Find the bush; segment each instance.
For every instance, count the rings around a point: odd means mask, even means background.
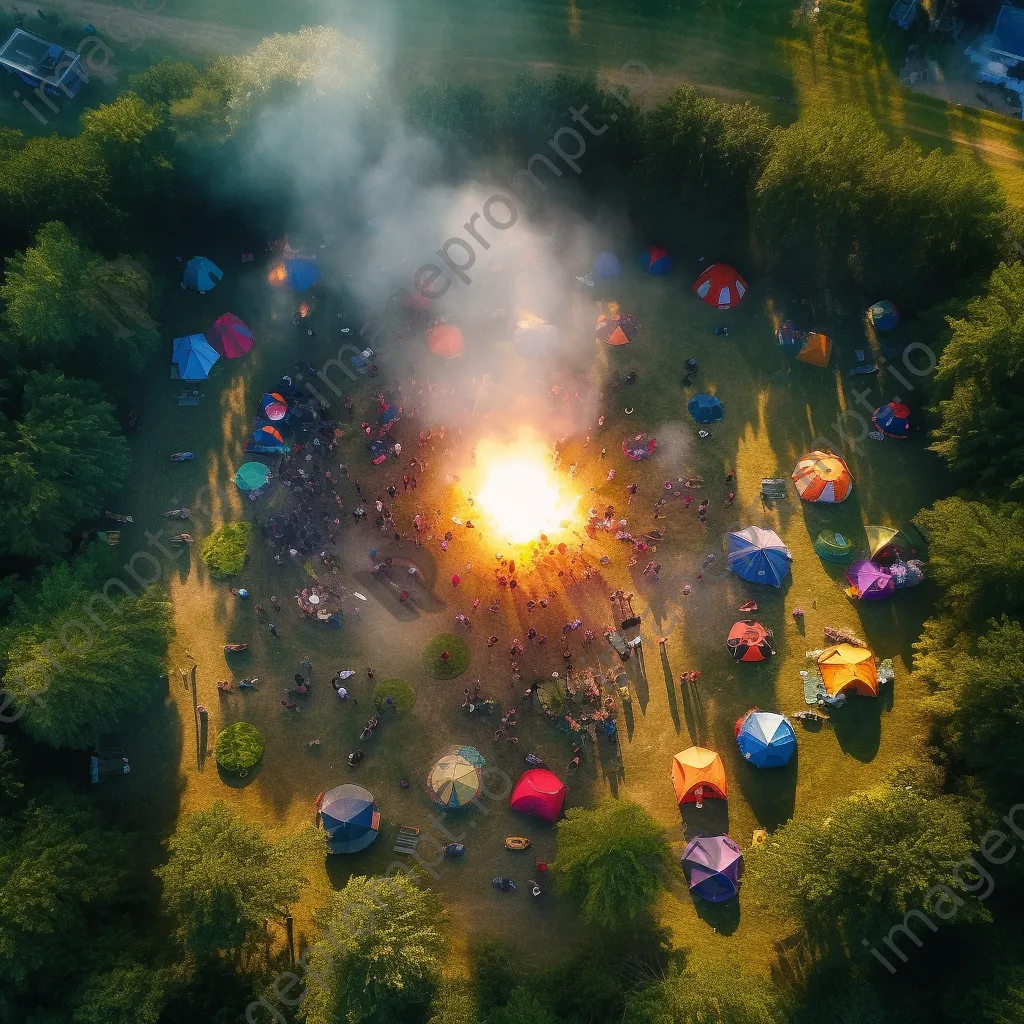
[[[468,669],[470,655],[468,647],[462,638],[452,633],[441,633],[425,646],[423,657],[423,668],[434,679],[443,680],[454,679]],[[446,662],[442,657],[444,651],[448,652],[449,657]]]
[[[379,713],[388,710],[384,699],[389,696],[393,697],[399,711],[407,711],[411,709],[415,701],[415,692],[412,686],[405,680],[398,678],[394,678],[377,683],[373,693],[373,701],[376,709]]]
[[[226,525],[204,540],[201,550],[201,558],[214,576],[227,577],[239,574],[245,564],[252,528],[249,521]]]
[[[219,766],[225,770],[243,775],[248,773],[261,759],[264,749],[264,740],[259,730],[254,726],[245,722],[238,722],[229,726],[219,733],[215,747],[215,758]]]

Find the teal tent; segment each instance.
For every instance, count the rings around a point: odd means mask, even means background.
[[[259,490],[269,481],[271,474],[269,468],[262,463],[248,462],[241,466],[235,475],[234,480],[237,486],[244,492],[251,492]]]

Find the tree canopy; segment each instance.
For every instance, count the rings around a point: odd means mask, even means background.
[[[584,916],[589,922],[609,928],[619,927],[650,909],[663,887],[664,879],[671,860],[667,841],[661,828],[639,805],[625,801],[606,800],[593,809],[571,808],[558,824],[558,854],[552,866],[560,887],[581,901]]]
[[[275,840],[268,837],[262,825],[248,820],[220,800],[206,810],[183,816],[168,843],[169,860],[156,871],[164,886],[164,903],[175,921],[180,942],[197,957],[206,958],[221,952],[238,953],[246,942],[270,918],[283,916],[298,897],[306,880],[299,866],[302,857],[313,851],[311,829]]]
[[[439,899],[431,890],[417,886],[404,875],[386,877],[352,876],[342,890],[332,893],[328,903],[316,917],[323,937],[306,956],[312,983],[300,1009],[307,1024],[332,1024],[339,1020],[352,1021],[371,1020],[385,1024],[406,1021],[409,1010],[428,1002],[441,974],[447,945],[444,929],[444,915]]]

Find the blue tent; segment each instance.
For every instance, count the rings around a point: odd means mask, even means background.
[[[312,260],[302,258],[284,259],[284,265],[287,285],[293,291],[305,291],[319,283],[322,277],[322,272],[318,263]]]
[[[894,329],[900,323],[900,316],[894,304],[887,300],[881,300],[870,307],[869,314],[876,330],[884,332]]]
[[[620,264],[618,259],[611,251],[605,251],[598,254],[594,261],[593,274],[595,279],[599,281],[617,277],[620,273]]]
[[[257,420],[257,425],[248,441],[244,444],[244,451],[248,453],[271,454],[285,453],[291,450],[290,446],[285,442],[279,430],[272,424],[264,424]]]
[[[782,581],[790,571],[791,553],[774,531],[753,527],[728,535],[727,567],[745,580],[781,587]]]
[[[696,394],[688,403],[687,407],[690,414],[697,423],[704,424],[714,423],[723,419],[724,413],[721,402],[717,397],[704,394]]]
[[[203,293],[211,290],[223,279],[223,273],[209,258],[197,256],[190,260],[186,266],[182,281],[182,286]]]
[[[360,851],[370,845],[377,836],[380,823],[380,815],[371,793],[362,787],[346,784],[337,787],[324,794],[319,803],[320,819],[326,834],[328,853],[348,853]]]
[[[736,740],[742,756],[757,768],[784,767],[791,758],[796,748],[795,730],[787,717],[777,713],[752,710],[737,722]]]
[[[177,367],[179,379],[190,381],[206,379],[213,364],[221,357],[209,344],[204,334],[196,334],[185,337],[175,338],[173,342],[172,363]]]

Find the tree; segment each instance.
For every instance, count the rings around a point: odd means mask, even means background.
[[[559,1024],[559,1020],[536,994],[526,987],[518,986],[513,990],[507,1003],[503,1006],[491,1011],[487,1018],[487,1024]]]
[[[0,827],[0,961],[6,978],[20,989],[29,984],[32,978],[68,979],[82,959],[81,950],[93,943],[92,922],[109,915],[122,898],[120,894],[133,858],[127,839],[119,832],[101,827],[93,813],[66,796],[48,805],[32,807],[17,821],[5,820]]]
[[[129,90],[147,103],[169,106],[173,102],[185,99],[190,96],[203,77],[201,73],[192,63],[165,58],[140,73],[129,76]]]
[[[165,672],[167,648],[174,631],[171,605],[160,587],[151,587],[135,596],[120,582],[115,590],[99,556],[102,550],[49,569],[33,595],[16,611],[3,633],[6,664],[3,682],[21,712],[20,725],[33,738],[54,747],[85,749],[98,745],[126,715],[143,709],[158,692],[160,676]]]
[[[405,103],[405,113],[410,126],[428,135],[438,144],[450,169],[464,173],[467,161],[479,157],[490,150],[494,143],[496,124],[496,112],[483,92],[473,86],[464,83],[443,82],[423,85],[414,90]]]
[[[283,916],[298,897],[306,880],[297,864],[315,848],[309,829],[275,840],[268,838],[262,825],[248,820],[220,800],[207,810],[183,816],[168,843],[170,859],[156,871],[164,886],[164,903],[176,922],[179,939],[193,954],[204,959],[220,952],[238,953],[251,935],[264,926],[268,918]]]
[[[649,910],[663,887],[663,880],[671,859],[668,844],[661,828],[639,805],[624,801],[606,800],[593,809],[571,808],[558,826],[558,854],[552,866],[560,887],[581,901],[584,916],[589,922],[608,928],[615,928]]]
[[[323,938],[314,945],[307,958],[312,983],[301,1007],[306,1024],[332,1024],[336,1021],[372,1020],[384,1024],[406,1021],[410,1013],[424,1011],[439,980],[447,947],[443,928],[444,914],[438,897],[432,891],[421,888],[401,874],[388,877],[351,877],[343,889],[332,894],[326,907],[316,916]]]
[[[687,952],[685,966],[672,965],[662,981],[646,986],[628,998],[622,1024],[751,1024],[782,1024],[786,1017],[774,987],[768,980],[723,957],[719,951],[701,953]]]
[[[989,623],[985,632],[977,636],[968,631],[942,628],[942,624],[929,620],[916,646],[915,670],[931,685],[932,694],[924,706],[936,715],[943,729],[944,745],[964,759],[970,769],[981,769],[995,783],[1013,792],[1024,782],[1024,752],[1020,740],[1024,727],[1024,629],[1019,622],[1005,616]]]
[[[796,816],[771,837],[766,845],[748,854],[746,890],[767,907],[803,924],[813,941],[825,941],[834,937],[860,952],[861,940],[885,936],[909,914],[924,913],[937,926],[950,921],[953,912],[958,921],[988,920],[988,913],[980,903],[957,896],[964,891],[955,870],[974,853],[972,812],[965,802],[951,795],[930,799],[913,791],[884,785],[837,800],[826,811]]]
[[[78,523],[99,513],[104,497],[123,483],[131,466],[128,446],[114,418],[112,407],[104,401],[99,386],[90,381],[67,379],[58,373],[30,373],[21,399],[22,419],[7,428],[0,467],[5,483],[0,499],[0,553],[52,560],[68,549],[68,533]]]
[[[931,508],[921,511],[916,518],[929,534],[929,567],[931,574],[943,592],[942,603],[959,622],[981,621],[1004,612],[1013,614],[1024,608],[1024,507],[1013,503],[984,503],[956,497],[938,501]]]
[[[935,377],[941,423],[934,435],[937,440],[931,447],[954,469],[986,489],[1017,495],[1024,494],[1024,397],[1018,384],[1024,375],[1024,265],[1016,262],[1000,264],[992,274],[984,293],[970,302],[965,318],[949,318],[952,336],[940,355]]]
[[[109,970],[89,977],[75,994],[72,1024],[158,1024],[164,1005],[165,976],[163,972],[140,964],[127,958]]]

